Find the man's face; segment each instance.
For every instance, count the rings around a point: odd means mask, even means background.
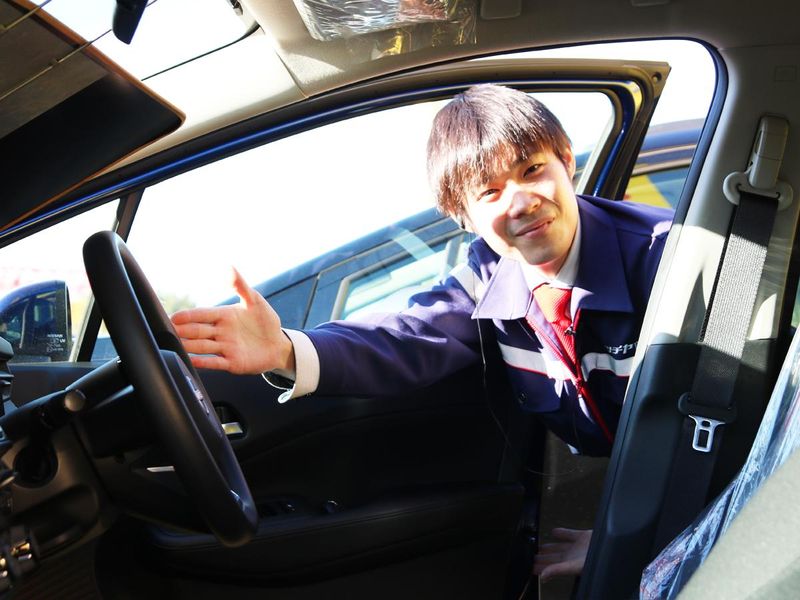
[[[527,159],[510,165],[485,184],[467,191],[466,213],[469,224],[497,253],[537,267],[547,277],[555,276],[565,261],[575,235],[579,215],[572,180],[575,170],[575,159],[571,150],[564,151],[564,162],[550,150],[533,152]]]

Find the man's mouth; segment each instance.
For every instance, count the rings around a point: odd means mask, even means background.
[[[517,237],[526,236],[533,237],[542,234],[554,220],[551,216],[544,218],[538,219],[521,228],[516,234]]]

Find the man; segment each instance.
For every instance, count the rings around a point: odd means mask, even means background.
[[[282,331],[277,313],[236,274],[234,285],[243,302],[239,305],[181,311],[172,317],[179,334],[197,367],[223,369],[236,373],[263,373],[270,382],[288,375],[281,401],[309,393],[379,395],[422,387],[480,360],[483,341],[478,319],[491,320],[512,386],[524,408],[537,414],[548,427],[579,452],[599,456],[610,452],[643,316],[671,218],[670,211],[591,198],[577,198],[571,185],[576,166],[571,144],[559,122],[545,107],[525,93],[493,85],[478,85],[455,97],[435,118],[428,144],[428,171],[441,210],[480,236],[470,247],[468,263],[455,269],[444,283],[412,298],[411,306],[400,314],[380,315],[358,323],[330,323],[306,332]]]

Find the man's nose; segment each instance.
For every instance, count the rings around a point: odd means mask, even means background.
[[[540,204],[540,200],[536,194],[532,194],[522,186],[515,183],[510,183],[504,191],[509,197],[508,217],[517,218],[525,216],[535,211]]]

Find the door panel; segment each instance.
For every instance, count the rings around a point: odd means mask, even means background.
[[[306,514],[299,505],[292,514],[262,517],[256,538],[246,546],[233,550],[221,547],[209,535],[181,535],[153,527],[150,534],[160,560],[175,570],[204,578],[236,584],[246,579],[260,585],[293,586],[337,578],[432,554],[448,553],[492,539],[505,549],[482,573],[486,575],[503,568],[508,557],[509,524],[515,522],[521,506],[522,490],[520,485],[508,484],[504,486],[469,486],[457,491],[446,490],[403,495],[330,514]]]
[[[181,536],[175,533],[151,532],[156,546],[165,552],[165,562],[179,571],[217,580],[255,580],[254,585],[293,585],[363,573],[424,556],[456,554],[491,543],[498,552],[472,576],[502,579],[524,492],[518,484],[497,482],[504,438],[488,412],[503,406],[507,391],[501,378],[493,389],[497,401],[487,407],[480,374],[470,369],[413,395],[391,398],[303,398],[280,406],[274,401],[278,393],[259,377],[237,378],[218,372],[202,373],[208,392],[215,402],[224,396],[229,412],[239,419],[245,433],[233,443],[262,517],[257,541],[233,553],[214,544],[210,536]],[[232,384],[238,388],[235,397],[230,395]],[[500,371],[492,370],[488,376],[497,377]]]

